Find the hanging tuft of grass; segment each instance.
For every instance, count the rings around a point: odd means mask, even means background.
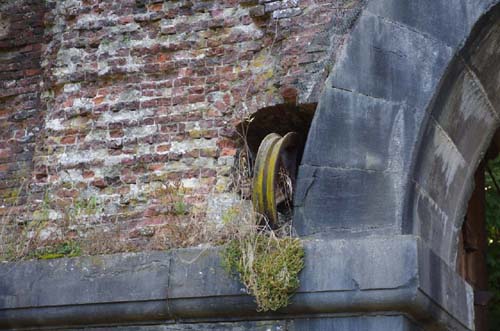
[[[258,311],[275,311],[288,305],[293,294],[298,288],[300,284],[298,276],[304,265],[304,250],[300,239],[289,236],[278,238],[273,231],[261,231],[248,233],[244,236],[233,240],[227,244],[223,253],[223,262],[226,269],[231,272],[237,272],[248,293],[254,296],[258,307]]]

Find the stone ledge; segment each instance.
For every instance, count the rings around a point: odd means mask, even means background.
[[[306,252],[306,265],[301,274],[301,286],[288,309],[272,314],[257,313],[252,298],[245,294],[242,286],[236,279],[229,277],[220,265],[219,248],[202,249],[196,248],[175,250],[168,252],[154,252],[29,262],[9,263],[0,266],[0,329],[25,329],[45,327],[71,327],[97,325],[157,324],[175,321],[188,322],[282,319],[325,315],[394,312],[401,312],[422,325],[434,324],[447,325],[458,330],[473,329],[472,289],[464,282],[414,236],[393,236],[345,240],[324,240],[304,241]]]

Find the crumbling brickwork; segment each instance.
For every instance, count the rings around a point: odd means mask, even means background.
[[[44,46],[44,25],[43,21],[45,10],[44,2],[35,0],[31,1],[17,2],[11,1],[0,4],[0,217],[7,213],[16,214],[17,210],[13,205],[23,205],[26,201],[29,180],[32,175],[35,144],[40,135],[43,124],[44,105],[40,101],[40,95],[42,78],[41,57]]]
[[[16,214],[15,221],[24,227],[34,220],[43,221],[42,229],[36,230],[47,238],[58,235],[61,222],[70,213],[77,223],[75,235],[80,236],[90,227],[118,227],[121,239],[143,245],[155,234],[155,228],[171,221],[171,216],[188,221],[191,216],[216,220],[235,199],[232,187],[232,175],[237,158],[239,136],[234,128],[242,119],[260,109],[276,105],[314,103],[324,80],[362,5],[362,0],[315,1],[311,0],[191,0],[173,1],[151,0],[80,0],[12,1],[2,7],[0,33],[1,84],[0,139],[1,212],[4,216]],[[21,210],[12,214],[14,204]],[[165,201],[165,194],[174,197]],[[166,187],[175,183],[174,189]]]

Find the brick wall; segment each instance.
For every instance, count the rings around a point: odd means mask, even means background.
[[[217,221],[236,198],[232,192],[232,176],[239,146],[235,126],[246,116],[266,107],[283,104],[309,104],[315,102],[321,86],[361,7],[361,0],[314,1],[310,0],[204,0],[190,1],[126,0],[47,0],[45,9],[39,1],[12,1],[2,7],[1,46],[0,171],[3,214],[16,215],[13,219],[25,229],[35,220],[40,225],[30,233],[48,238],[60,235],[63,222],[70,213],[75,236],[84,236],[88,228],[115,229],[122,240],[144,248],[161,225],[171,222],[192,223],[193,218]],[[23,178],[27,179],[21,200],[16,197]],[[175,183],[175,189],[166,188]]]
[[[8,213],[17,214],[16,205],[22,205],[26,202],[33,165],[33,157],[35,150],[35,143],[40,135],[40,131],[43,125],[43,117],[44,107],[40,101],[40,96],[42,77],[41,60],[44,44],[44,30],[43,19],[45,10],[43,2],[34,0],[19,3],[13,1],[0,3],[0,218]]]

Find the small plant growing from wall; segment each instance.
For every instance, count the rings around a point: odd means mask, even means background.
[[[51,246],[47,246],[33,252],[27,257],[32,258],[41,259],[43,260],[60,258],[67,257],[74,257],[79,256],[82,254],[80,245],[77,241],[73,240],[67,240],[69,241],[60,242]]]
[[[290,233],[274,231],[267,227],[260,227],[255,226],[246,231],[240,232],[238,236],[227,244],[223,252],[223,263],[228,272],[237,272],[248,293],[254,296],[257,304],[257,311],[275,311],[288,305],[291,297],[300,284],[298,276],[304,265],[304,251],[301,241],[297,238],[292,237]]]

